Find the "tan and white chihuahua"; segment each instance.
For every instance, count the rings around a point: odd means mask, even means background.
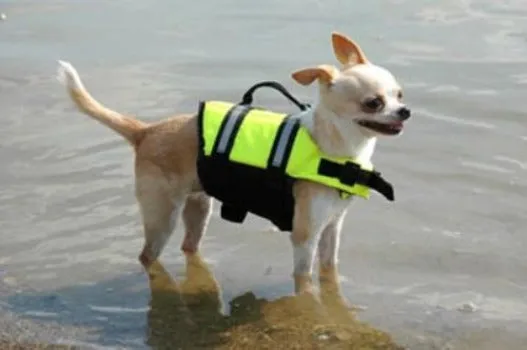
[[[123,136],[135,149],[135,177],[136,193],[144,226],[145,242],[139,258],[144,267],[148,268],[160,255],[171,234],[175,229],[182,215],[186,233],[180,248],[187,254],[197,253],[211,214],[211,198],[203,192],[197,173],[198,137],[197,119],[195,114],[180,115],[152,124],[148,124],[105,107],[95,100],[85,88],[75,68],[67,62],[59,61],[59,77],[66,86],[71,97],[79,109]],[[331,156],[359,158],[369,160],[374,152],[377,135],[397,135],[402,132],[403,122],[410,117],[410,111],[402,101],[402,88],[391,73],[385,69],[370,63],[359,46],[345,35],[332,33],[333,50],[342,67],[324,65],[298,70],[291,75],[298,84],[309,85],[317,80],[319,87],[319,98],[309,113],[303,115],[302,124],[310,133],[322,151]],[[291,239],[293,250],[295,292],[299,293],[312,291],[312,276],[315,257],[318,249],[321,282],[338,284],[337,262],[341,229],[350,199],[342,199],[335,189],[307,181],[297,181],[294,186],[295,207]]]

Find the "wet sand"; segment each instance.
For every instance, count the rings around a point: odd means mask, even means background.
[[[74,344],[91,347],[142,349],[148,346],[150,292],[148,279],[136,260],[143,241],[133,189],[131,150],[119,137],[76,111],[55,79],[56,59],[68,59],[78,68],[92,94],[109,106],[151,122],[178,112],[195,110],[200,99],[238,100],[248,87],[259,80],[279,80],[301,99],[311,100],[315,89],[296,86],[288,76],[292,70],[311,64],[335,62],[330,50],[330,31],[339,30],[358,40],[371,60],[387,67],[404,83],[406,99],[414,113],[402,138],[380,140],[373,161],[396,188],[396,203],[389,203],[379,196],[353,203],[345,223],[341,253],[342,292],[350,302],[364,308],[355,317],[368,325],[363,330],[385,332],[395,343],[415,349],[522,349],[527,343],[527,269],[525,223],[527,168],[525,110],[527,6],[520,0],[498,3],[489,0],[425,2],[414,0],[375,0],[358,4],[338,1],[294,1],[195,3],[165,0],[147,4],[136,0],[108,2],[6,0],[0,3],[0,12],[8,15],[0,24],[0,183],[0,227],[0,335],[7,330],[13,340],[35,343]],[[222,314],[229,315],[229,303],[239,297],[269,314],[226,331],[234,339],[239,334],[266,334],[260,323],[267,316],[272,324],[280,317],[279,310],[292,309],[291,252],[287,235],[270,231],[268,223],[252,216],[242,227],[219,219],[216,210],[203,245],[203,256],[221,287]],[[185,276],[185,261],[179,250],[180,228],[173,236],[160,261],[177,280]],[[274,109],[287,110],[292,107],[273,92],[262,92],[259,103]],[[299,339],[313,332],[309,325],[297,334]],[[178,329],[179,323],[166,321],[168,329]]]

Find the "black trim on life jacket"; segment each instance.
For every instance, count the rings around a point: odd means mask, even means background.
[[[203,130],[203,115],[205,107],[205,101],[200,101],[198,106],[197,119],[198,144],[198,155],[202,157],[204,150],[205,146],[205,142]]]
[[[340,164],[326,159],[322,159],[319,165],[318,172],[321,175],[337,178],[339,179],[341,183],[351,186],[358,184],[364,185],[373,189],[382,194],[386,198],[392,202],[394,199],[394,193],[393,186],[388,182],[382,178],[380,172],[361,169],[359,165],[354,163],[348,162],[344,164]]]

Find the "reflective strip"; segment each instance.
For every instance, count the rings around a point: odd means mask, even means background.
[[[272,166],[276,167],[280,167],[284,159],[287,149],[287,145],[295,124],[299,122],[299,118],[297,114],[286,119],[284,127],[279,138],[276,150],[273,157]]]
[[[245,106],[235,106],[231,111],[227,117],[226,115],[227,120],[219,141],[218,147],[217,147],[216,151],[218,154],[225,153],[230,139],[232,135],[237,121],[249,108]]]

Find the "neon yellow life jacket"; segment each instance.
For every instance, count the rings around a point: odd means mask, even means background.
[[[266,169],[268,164],[279,128],[287,114],[257,109],[252,109],[245,116],[239,127],[233,144],[228,157],[230,161],[257,167],[261,169]],[[362,169],[372,171],[373,165],[367,160],[363,161],[356,159],[330,157],[323,155],[305,128],[300,127],[291,143],[290,155],[286,163],[285,173],[295,179],[308,180],[322,184],[350,194],[357,195],[364,198],[369,198],[369,187],[360,184],[348,185],[343,183],[337,178],[319,174],[318,169],[322,159],[326,159],[339,164],[350,162],[359,165]],[[235,105],[232,103],[217,101],[210,101],[205,103],[203,111],[203,124],[204,152],[205,156],[210,156],[219,134],[220,128],[230,110]]]
[[[353,195],[368,199],[370,195],[370,187],[382,192],[388,199],[393,200],[393,189],[374,170],[370,160],[329,157],[322,153],[308,132],[300,123],[298,115],[290,115],[222,101],[206,101],[201,103],[198,118],[200,137],[200,154],[198,158],[198,173],[205,191],[223,203],[222,216],[228,220],[242,223],[247,211],[271,220],[282,230],[291,230],[294,201],[292,197],[292,184],[297,180],[305,180],[319,183],[334,188],[340,192],[342,197]],[[238,215],[232,210],[229,214],[229,208],[239,210]]]

